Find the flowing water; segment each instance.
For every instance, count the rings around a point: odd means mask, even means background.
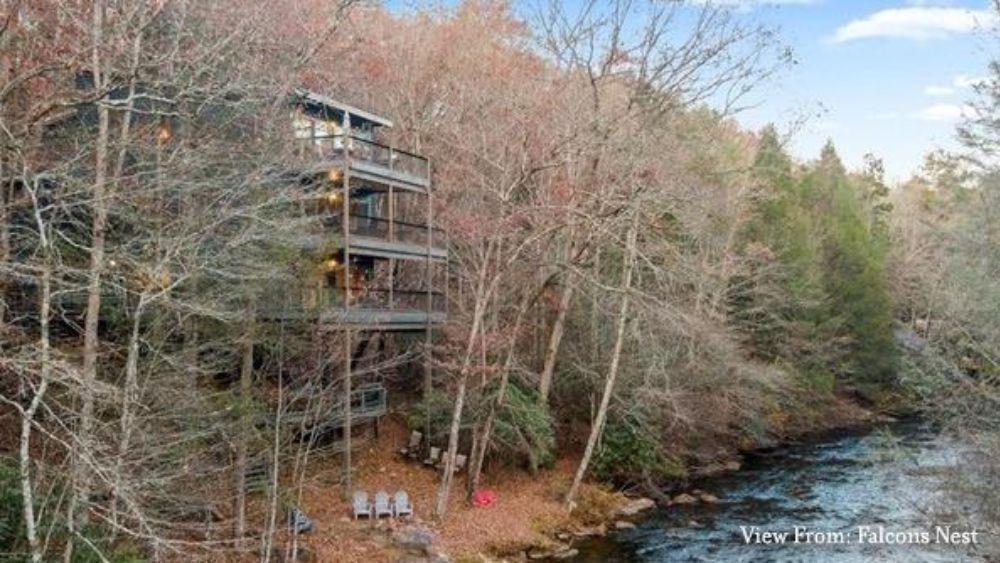
[[[720,497],[720,503],[670,507],[653,513],[635,528],[577,545],[579,554],[574,561],[904,561],[989,561],[982,533],[978,531],[975,544],[944,544],[936,526],[949,523],[943,497],[944,470],[962,463],[957,444],[937,434],[925,424],[908,422],[861,434],[844,435],[816,443],[788,447],[749,456],[741,471],[697,483],[697,488]],[[752,538],[753,531],[788,534],[783,542],[763,544]],[[969,527],[953,524],[951,532],[971,532]],[[962,507],[949,507],[960,514]],[[958,538],[973,541],[968,534]]]

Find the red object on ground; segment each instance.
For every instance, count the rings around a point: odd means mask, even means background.
[[[474,493],[472,498],[472,502],[475,507],[488,507],[494,504],[497,500],[498,496],[496,492],[491,490],[481,490]]]

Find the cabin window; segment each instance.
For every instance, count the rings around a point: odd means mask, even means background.
[[[375,130],[372,123],[366,121],[356,127],[352,127],[352,134],[355,136],[368,141],[374,141],[375,137]]]
[[[349,280],[352,297],[356,300],[363,298],[367,295],[369,283],[373,274],[374,261],[369,259],[352,260],[349,276]],[[337,290],[339,295],[345,288],[346,271],[339,256],[333,256],[323,263],[324,276],[327,288]]]
[[[368,193],[363,195],[358,195],[352,196],[350,204],[350,213],[355,216],[360,217],[376,217],[375,197],[375,193]]]
[[[339,122],[334,121],[322,120],[309,116],[303,110],[298,110],[292,114],[292,123],[294,134],[296,138],[328,137],[342,134],[343,130]]]
[[[314,136],[313,122],[315,122],[300,110],[292,113],[292,123],[294,134],[296,138],[310,138]]]

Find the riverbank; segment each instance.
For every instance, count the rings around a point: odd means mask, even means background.
[[[352,520],[339,481],[339,464],[336,460],[314,459],[301,506],[316,523],[316,531],[302,537],[302,544],[315,561],[394,561],[411,556],[426,560],[481,561],[496,558],[520,559],[550,555],[573,555],[572,543],[579,538],[603,535],[612,530],[629,527],[638,510],[634,499],[594,484],[585,484],[574,512],[568,514],[561,501],[579,461],[572,453],[562,455],[552,468],[541,470],[535,477],[517,468],[495,467],[484,473],[480,489],[496,491],[497,503],[485,508],[470,507],[465,501],[464,479],[457,479],[445,521],[437,522],[431,516],[438,485],[438,472],[396,454],[408,435],[401,420],[389,418],[378,436],[356,453],[355,488],[370,491],[403,489],[410,493],[417,513],[410,522]],[[790,441],[802,441],[823,433],[861,427],[877,422],[880,416],[845,397],[839,397],[823,408],[809,413],[788,414],[775,421],[766,441],[727,444],[709,463],[688,468],[689,475],[701,477],[739,470],[743,452]],[[669,485],[672,495],[686,494],[683,481]],[[705,500],[695,493],[693,503]],[[658,497],[661,505],[672,497]],[[644,508],[653,504],[641,502]]]
[[[464,478],[456,480],[446,520],[438,523],[431,515],[438,487],[438,472],[395,453],[407,438],[405,428],[395,420],[384,425],[380,438],[367,444],[364,451],[357,453],[354,488],[367,490],[371,494],[378,490],[407,490],[415,507],[415,517],[405,522],[389,520],[371,521],[350,519],[350,503],[343,500],[336,461],[315,460],[312,465],[331,469],[318,469],[304,490],[302,508],[316,523],[316,531],[302,537],[302,543],[317,561],[394,561],[404,557],[421,556],[428,559],[473,560],[527,551],[535,548],[556,549],[560,540],[555,536],[567,530],[582,531],[599,523],[594,515],[603,515],[625,504],[628,499],[591,485],[584,486],[580,513],[569,517],[560,500],[570,481],[577,459],[568,457],[561,459],[552,468],[541,470],[535,477],[518,469],[500,468],[483,473],[481,488],[495,491],[497,500],[491,507],[473,508],[465,502]]]

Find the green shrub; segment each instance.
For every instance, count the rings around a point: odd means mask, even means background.
[[[30,559],[25,533],[21,490],[18,468],[13,460],[0,458],[0,561],[26,561]],[[73,563],[96,563],[104,560],[95,553],[91,545],[97,546],[104,558],[113,563],[136,563],[148,560],[132,545],[122,545],[108,546],[105,538],[109,536],[108,528],[92,524],[81,531],[88,541],[75,537]],[[53,528],[52,545],[49,546],[50,553],[67,540],[66,530],[61,522],[56,522]],[[35,514],[49,515],[38,503],[36,498]],[[44,519],[39,525],[39,529],[46,529],[52,523]]]
[[[447,440],[454,408],[454,399],[448,394],[434,389],[426,399],[414,405],[413,409],[408,416],[407,423],[410,429],[418,431],[426,435],[429,429],[429,439],[432,444],[439,444]],[[470,419],[470,409],[468,408],[463,411],[462,427],[468,427]]]
[[[22,498],[16,465],[10,460],[0,459],[0,555],[6,557],[16,553],[22,547],[21,543],[24,528],[23,523]]]
[[[501,456],[516,452],[527,457],[532,469],[540,467],[549,467],[554,463],[556,442],[552,418],[547,404],[540,401],[537,391],[512,382],[508,387],[504,407],[496,418],[493,443],[501,449]],[[495,397],[494,393],[487,393],[487,398]]]
[[[554,462],[555,434],[548,406],[540,403],[537,392],[512,382],[508,385],[504,405],[495,418],[491,442],[492,452],[503,458],[526,458],[532,469],[551,466]],[[445,393],[434,390],[426,400],[415,404],[407,419],[409,428],[429,435],[432,444],[443,444],[447,441],[454,409],[454,398]],[[483,394],[470,397],[462,416],[461,429],[467,430],[484,421],[491,405],[496,399],[498,381],[492,381]],[[463,447],[468,446],[469,442],[465,442]]]
[[[609,421],[604,430],[601,441],[591,465],[594,475],[603,480],[617,482],[634,481],[646,475],[656,481],[661,481],[685,477],[686,472],[682,464],[664,455],[660,445],[654,437],[645,432],[633,421]]]

